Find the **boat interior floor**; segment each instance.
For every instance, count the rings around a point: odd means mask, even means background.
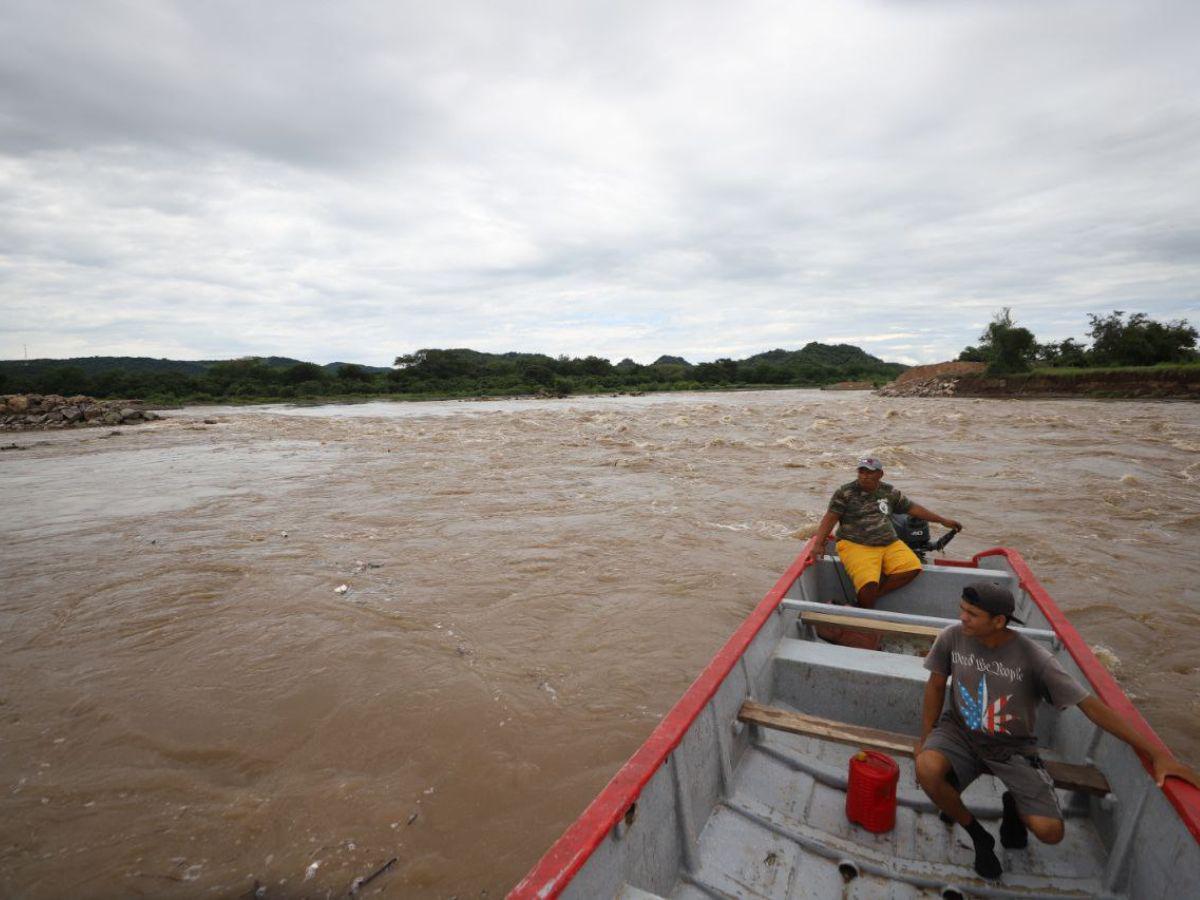
[[[973,844],[963,828],[945,823],[916,781],[912,758],[901,758],[896,823],[892,831],[876,835],[850,822],[844,813],[849,761],[857,748],[816,736],[748,725],[750,742],[716,806],[701,829],[690,865],[684,867],[671,897],[683,900],[706,898],[797,898],[1112,897],[1106,883],[1107,854],[1089,814],[1088,798],[1070,791],[1057,792],[1067,825],[1065,839],[1058,845],[1042,845],[1031,834],[1027,848],[1009,851],[998,842],[1003,786],[995,777],[983,776],[964,791],[964,801],[994,837],[1004,872],[999,881],[985,881],[975,874]],[[834,718],[911,733],[926,674],[918,656],[833,646],[820,641],[784,638],[776,648],[770,705],[781,710]]]
[[[911,759],[900,759],[897,818],[894,830],[876,835],[848,821],[845,814],[845,781],[853,748],[815,738],[763,730],[734,773],[733,788],[713,812],[701,833],[694,868],[683,874],[673,898],[885,898],[948,897],[1106,897],[1103,882],[1106,858],[1103,846],[1086,815],[1073,815],[1069,797],[1059,792],[1068,816],[1066,836],[1059,845],[1044,846],[1031,837],[1028,848],[1010,851],[999,846],[998,833],[1002,786],[995,778],[983,777],[967,789],[963,798],[997,840],[996,851],[1005,870],[999,882],[987,882],[975,875],[972,843],[962,828],[945,824],[916,783]]]

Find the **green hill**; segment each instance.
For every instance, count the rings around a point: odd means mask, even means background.
[[[776,349],[739,361],[723,359],[693,365],[680,356],[663,355],[649,366],[624,359],[614,366],[609,360],[595,356],[579,358],[520,352],[490,353],[464,348],[446,349],[428,348],[397,357],[393,368],[336,362],[322,366],[285,357],[246,358],[233,360],[174,360],[139,357],[86,357],[55,360],[0,361],[0,392],[78,394],[100,397],[142,398],[153,401],[216,401],[368,396],[448,397],[527,394],[563,395],[580,392],[685,390],[777,386],[815,387],[847,380],[882,382],[892,380],[907,367],[878,359],[853,346],[810,343],[799,350]]]
[[[887,363],[856,346],[845,344],[829,345],[811,341],[800,350],[792,351],[777,349],[754,355],[743,360],[743,364],[768,363],[787,367],[805,364],[822,366],[867,368],[886,367],[890,370],[894,368],[898,373],[908,367],[894,363]]]
[[[0,360],[0,372],[31,377],[37,377],[53,369],[74,368],[90,377],[111,371],[146,373],[175,372],[196,375],[202,374],[214,366],[229,360],[173,360],[162,358],[136,357],[106,357],[96,356],[58,359]],[[271,356],[260,358],[262,364],[270,368],[289,368],[303,361],[291,358]],[[356,364],[363,370],[373,373],[387,372],[390,368]],[[335,362],[320,367],[332,373],[351,363]]]

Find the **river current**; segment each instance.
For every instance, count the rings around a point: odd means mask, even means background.
[[[966,527],[946,552],[959,558],[999,544],[1017,548],[1167,743],[1190,764],[1200,764],[1200,405],[1162,402],[885,399],[858,392],[790,391],[528,401],[186,409],[141,427],[3,435],[0,465],[0,895],[27,897],[336,897],[395,857],[397,862],[362,892],[397,897],[501,897],[598,792],[794,558],[861,451],[884,458],[888,482]]]

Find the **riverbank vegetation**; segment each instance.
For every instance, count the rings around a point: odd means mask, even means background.
[[[812,342],[798,351],[774,350],[741,360],[721,359],[696,365],[678,357],[664,356],[647,366],[625,359],[615,364],[597,356],[578,358],[522,353],[491,354],[467,349],[426,349],[397,357],[391,369],[336,362],[327,366],[280,357],[256,357],[226,361],[180,361],[111,357],[0,362],[0,393],[32,393],[102,397],[137,397],[156,404],[382,398],[413,400],[522,395],[563,396],[578,393],[640,392],[788,386],[817,387],[845,381],[865,381],[876,385],[892,380],[907,367],[882,361],[851,345],[828,345]]]
[[[1116,310],[1106,316],[1089,314],[1091,345],[1069,338],[1057,342],[1039,343],[1031,331],[1016,324],[1009,309],[1005,308],[995,316],[981,335],[979,345],[966,347],[959,356],[958,360],[987,363],[987,375],[998,376],[1035,372],[1043,375],[1091,373],[1168,365],[1184,365],[1200,361],[1196,348],[1198,333],[1185,319],[1161,323],[1142,313],[1133,313],[1126,318],[1126,312]]]

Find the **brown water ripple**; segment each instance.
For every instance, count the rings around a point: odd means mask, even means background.
[[[531,402],[200,411],[110,437],[69,432],[17,436],[29,449],[0,457],[4,508],[0,640],[0,894],[28,896],[235,896],[263,884],[271,896],[331,896],[394,855],[398,866],[372,886],[389,896],[498,896],[601,788],[790,561],[861,451],[885,455],[891,479],[917,500],[965,521],[957,556],[1002,544],[1019,548],[1089,641],[1102,645],[1152,724],[1183,756],[1200,763],[1197,698],[1200,694],[1200,600],[1193,540],[1200,525],[1200,417],[1194,404],[887,400],[860,394],[785,392]]]

